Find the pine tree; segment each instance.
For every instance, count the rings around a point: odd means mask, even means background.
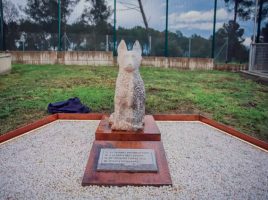
[[[49,33],[56,33],[57,31],[58,19],[58,1],[56,0],[27,0],[27,4],[24,10],[28,17],[28,20],[42,27],[42,30]],[[74,7],[79,1],[80,0],[61,0],[61,24],[64,30],[66,28],[67,20],[68,17],[71,13]]]
[[[90,6],[84,9],[84,10],[81,17],[83,22],[88,24],[89,23],[96,26],[99,25],[103,24],[107,24],[108,19],[111,15],[111,8],[108,6],[106,1],[104,0],[86,0],[86,2],[90,2]]]
[[[233,20],[236,24],[237,20],[237,16],[241,18],[242,20],[246,20],[250,19],[250,16],[252,12],[252,7],[254,4],[254,0],[224,0],[227,5],[230,6],[230,4],[234,4],[234,18]]]

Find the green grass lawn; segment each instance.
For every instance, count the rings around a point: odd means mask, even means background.
[[[210,71],[180,71],[173,69],[168,69],[150,68],[141,68],[141,72],[145,85],[147,98],[146,99],[146,114],[169,113],[200,113],[225,124],[230,125],[237,129],[255,137],[268,141],[268,87],[243,78],[239,74],[230,72]],[[0,134],[4,133],[48,115],[46,111],[48,103],[65,100],[71,97],[78,97],[95,112],[104,112],[111,113],[113,110],[113,100],[115,84],[117,73],[117,68],[113,67],[66,66],[58,65],[14,65],[11,74],[0,76]]]

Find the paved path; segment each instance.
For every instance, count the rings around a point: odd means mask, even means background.
[[[107,199],[268,199],[268,153],[221,132],[200,122],[158,122],[167,156],[174,186],[157,188],[153,187],[81,187],[81,182],[91,146],[94,139],[94,133],[99,121],[56,121],[44,127],[6,143],[0,145],[0,199]]]

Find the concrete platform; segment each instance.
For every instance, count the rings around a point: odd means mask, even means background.
[[[268,85],[268,71],[260,71],[254,70],[256,71],[241,71],[241,75],[247,78],[249,78],[259,83],[261,83],[265,85]]]
[[[0,53],[0,75],[9,73],[10,72],[12,67],[11,64],[11,55],[7,53]]]
[[[268,199],[268,152],[231,136],[208,125],[198,121],[177,122],[159,121],[157,123],[161,133],[173,183],[173,187],[166,186],[158,188],[150,187],[100,187],[96,186],[82,187],[81,183],[89,153],[99,121],[58,120],[11,140],[0,144],[0,199]]]

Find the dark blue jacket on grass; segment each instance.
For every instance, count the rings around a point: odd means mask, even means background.
[[[50,103],[48,106],[48,112],[52,114],[59,113],[88,113],[92,110],[90,108],[82,104],[79,98],[75,97],[76,98],[71,98],[65,101],[58,102],[54,103]]]

